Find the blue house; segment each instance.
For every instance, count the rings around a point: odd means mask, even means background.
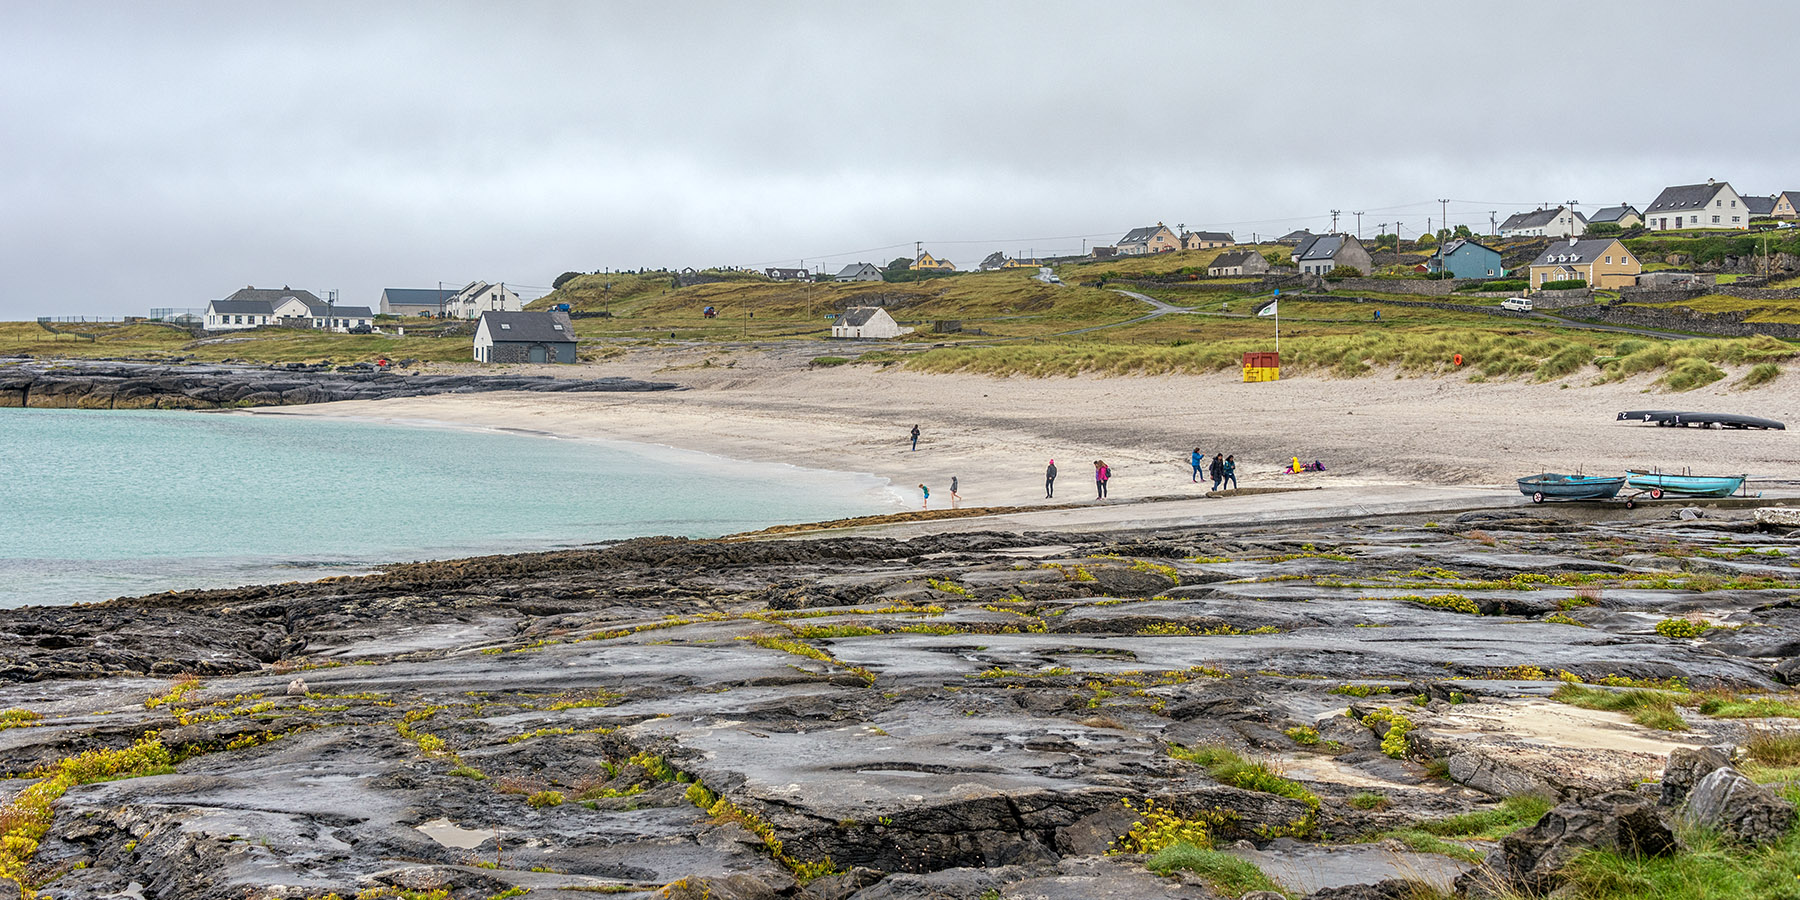
[[[1434,273],[1447,271],[1457,278],[1480,279],[1505,277],[1506,272],[1501,263],[1501,254],[1497,251],[1471,239],[1454,239],[1444,243],[1426,263],[1428,271]]]

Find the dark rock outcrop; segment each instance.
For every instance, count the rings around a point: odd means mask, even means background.
[[[1457,890],[1472,897],[1494,897],[1508,890],[1531,895],[1549,893],[1563,883],[1563,868],[1583,851],[1597,848],[1637,856],[1661,856],[1677,851],[1681,845],[1662,809],[1642,796],[1626,792],[1613,792],[1556,806],[1534,826],[1507,836],[1485,861],[1484,866],[1457,879]]]
[[[1795,819],[1795,808],[1767,788],[1754,783],[1733,768],[1721,767],[1700,779],[1688,794],[1683,810],[1684,819],[1695,825],[1716,830],[1748,845],[1757,846],[1774,842],[1787,833]]]
[[[1662,778],[1660,801],[1662,805],[1672,807],[1680,805],[1699,781],[1714,771],[1731,765],[1731,748],[1727,746],[1694,748],[1677,748],[1671,752]]]
[[[562,379],[545,376],[491,375],[407,375],[391,372],[343,373],[219,365],[177,365],[107,362],[90,363],[59,361],[54,367],[38,362],[14,363],[0,373],[0,407],[112,409],[205,409],[295,405],[346,400],[374,400],[448,393],[478,393],[504,391],[579,393],[677,390],[676,384],[614,377],[595,379]]]

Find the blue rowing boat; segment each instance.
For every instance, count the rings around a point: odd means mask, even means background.
[[[1696,497],[1725,497],[1737,492],[1742,486],[1748,475],[1720,476],[1696,476],[1688,474],[1673,474],[1629,469],[1628,482],[1632,488],[1649,492],[1653,499],[1658,499],[1665,494],[1674,494]]]
[[[1626,481],[1626,477],[1572,475],[1546,473],[1517,479],[1519,490],[1537,504],[1549,500],[1580,500],[1609,499],[1617,495]]]

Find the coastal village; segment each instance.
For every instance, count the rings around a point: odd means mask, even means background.
[[[1800,175],[1780,152],[1800,131],[1780,110],[1800,6],[1783,0],[1532,4],[904,4],[142,4],[0,4],[7,133],[1,169],[0,540],[0,900],[1484,900],[1800,900],[1800,452]]]
[[[1233,232],[1192,230],[1160,223],[1131,229],[1112,244],[1095,246],[1080,256],[1030,258],[990,253],[973,272],[1024,270],[1047,284],[1061,284],[1060,267],[1207,250],[1205,262],[1180,270],[1195,288],[1213,284],[1250,298],[1272,299],[1276,291],[1417,296],[1422,300],[1491,307],[1496,314],[1575,308],[1574,318],[1618,324],[1659,324],[1676,330],[1733,334],[1758,333],[1754,327],[1684,314],[1680,301],[1726,292],[1748,299],[1787,299],[1767,292],[1771,284],[1800,273],[1792,254],[1739,254],[1698,262],[1679,253],[1643,255],[1629,245],[1657,238],[1784,232],[1800,223],[1800,191],[1740,194],[1728,181],[1669,186],[1641,207],[1628,202],[1584,211],[1573,202],[1490,218],[1486,234],[1464,225],[1437,228],[1429,215],[1418,237],[1405,237],[1406,222],[1377,222],[1373,237],[1356,230],[1296,231],[1242,241]],[[569,363],[578,360],[577,320],[597,313],[559,296],[564,283],[581,273],[569,273],[530,301],[504,282],[472,281],[459,288],[388,288],[361,305],[302,289],[245,287],[191,311],[159,310],[146,319],[191,327],[201,334],[221,334],[271,328],[321,330],[349,334],[442,333],[442,322],[472,321],[470,358],[481,363]],[[638,270],[617,275],[665,275],[673,289],[724,281],[793,284],[913,282],[956,274],[964,270],[920,244],[913,255],[882,264],[862,261],[836,268],[732,267]],[[942,331],[941,321],[900,321],[883,305],[857,306],[849,300],[827,314],[820,333],[839,340],[880,340]],[[713,320],[722,297],[694,312]]]

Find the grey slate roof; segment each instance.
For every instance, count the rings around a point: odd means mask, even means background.
[[[1595,211],[1592,215],[1587,217],[1590,223],[1617,223],[1629,214],[1641,215],[1636,209],[1628,204],[1619,206],[1607,207]]]
[[[1457,238],[1446,242],[1439,249],[1436,255],[1440,258],[1446,258],[1467,246],[1479,248],[1498,255],[1498,251],[1477,241],[1465,238]]]
[[[1155,226],[1134,228],[1118,241],[1119,245],[1134,243],[1146,242],[1159,231],[1167,227],[1160,224]]]
[[[1301,229],[1289,233],[1281,237],[1276,239],[1276,243],[1286,243],[1300,244],[1314,236],[1309,230]]]
[[[1511,215],[1501,226],[1502,231],[1518,228],[1534,228],[1541,227],[1550,223],[1563,211],[1564,207],[1549,208]]]
[[[323,318],[328,316],[332,318],[374,318],[374,313],[367,307],[358,306],[332,305],[328,307],[323,302],[308,304],[314,316]]]
[[[1666,187],[1651,205],[1647,207],[1646,212],[1679,212],[1704,208],[1719,191],[1729,186],[1729,182],[1719,182],[1711,184],[1700,184]]]
[[[1243,251],[1232,251],[1221,254],[1215,259],[1209,268],[1216,268],[1241,266],[1251,258],[1260,255],[1252,251],[1247,250]]]
[[[1321,235],[1316,235],[1306,232],[1290,255],[1294,261],[1298,261],[1303,258],[1318,241],[1325,236]]]
[[[1347,236],[1334,234],[1317,236],[1294,255],[1297,261],[1324,261],[1334,259],[1338,252],[1346,246]]]
[[[271,315],[273,310],[272,304],[262,300],[239,300],[225,299],[211,302],[210,307],[216,314],[230,314]]]
[[[1531,263],[1532,266],[1563,265],[1586,265],[1612,247],[1617,241],[1613,238],[1596,239],[1567,242],[1553,242],[1546,251]]]
[[[225,299],[232,301],[260,301],[275,305],[290,297],[296,298],[308,303],[316,303],[321,302],[318,297],[309,291],[293,289],[285,287],[280,289],[257,289],[253,287],[246,287],[233,293]]]
[[[864,262],[846,266],[836,274],[835,278],[848,278],[857,276],[872,271],[879,276],[881,270],[877,266]]]
[[[455,293],[447,290],[387,288],[383,292],[383,298],[391,305],[397,304],[410,305],[428,305],[439,306]]]
[[[1184,240],[1189,237],[1197,238],[1204,241],[1214,241],[1235,242],[1234,237],[1230,233],[1214,232],[1190,232],[1183,235]]]
[[[1754,217],[1767,217],[1772,216],[1777,200],[1775,196],[1743,196],[1744,205],[1750,215]]]
[[[541,343],[573,343],[577,340],[569,316],[563,311],[536,312],[514,311],[490,311],[482,312],[481,321],[486,324],[490,338],[496,343],[520,342]]]
[[[1796,209],[1800,209],[1800,191],[1790,191],[1781,191],[1777,196],[1783,196],[1787,197],[1789,201]]]
[[[840,324],[848,326],[865,326],[875,314],[881,310],[877,307],[853,307],[846,310],[839,320]]]

